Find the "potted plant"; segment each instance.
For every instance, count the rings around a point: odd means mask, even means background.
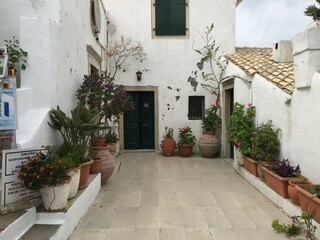
[[[299,173],[300,175],[300,169],[299,165],[295,167],[290,165],[288,159],[283,159],[279,164],[266,167],[262,167],[262,171],[264,172],[264,176],[265,182],[266,184],[280,195],[285,198],[289,198],[288,191],[289,180],[296,179],[298,175]]]
[[[20,44],[18,39],[14,36],[12,40],[4,40],[5,42],[5,46],[7,47],[8,57],[8,71],[9,75],[15,76],[16,74],[18,64],[20,63],[20,66],[22,70],[25,70],[27,61],[26,59],[29,53],[21,48],[20,49]]]
[[[279,142],[278,135],[280,129],[274,128],[274,127],[271,121],[266,122],[268,123],[263,123],[258,126],[253,132],[251,140],[251,146],[248,151],[248,156],[244,156],[244,165],[247,170],[255,176],[259,176],[258,170],[257,168],[258,162],[262,161],[262,165],[261,163],[260,166],[274,164],[277,160],[277,156],[279,152],[280,140]]]
[[[300,203],[297,188],[295,186],[298,184],[306,184],[310,181],[300,173],[298,173],[297,176],[298,178],[293,179],[289,180],[288,191],[289,196],[293,204],[298,205],[300,205]]]
[[[110,131],[105,135],[104,140],[105,140],[104,143],[108,145],[109,145],[109,151],[112,153],[116,152],[116,144],[119,139],[118,139],[117,135],[113,133]]]
[[[314,218],[319,224],[320,222],[320,185],[316,185],[311,183],[303,184],[299,184],[299,182],[296,186],[298,193],[300,204],[302,211],[306,211],[311,214],[314,214]]]
[[[85,155],[88,151],[89,147],[89,143],[91,135],[95,132],[102,129],[99,121],[100,115],[97,111],[97,109],[88,109],[85,105],[84,101],[79,101],[76,107],[71,110],[71,117],[68,117],[57,105],[57,109],[51,109],[50,114],[51,123],[48,122],[49,125],[60,132],[63,138],[63,143],[61,147],[63,156],[69,154],[74,157],[74,161],[80,164],[81,168],[80,175],[81,173],[80,179],[79,188],[83,188],[87,186],[88,182],[90,166],[93,162],[92,160],[88,160]]]
[[[182,128],[179,128],[179,138],[178,147],[179,155],[182,157],[190,157],[192,154],[192,150],[194,145],[196,141],[196,137],[194,136],[190,127],[186,127]]]
[[[203,133],[199,141],[199,146],[200,152],[203,157],[210,158],[214,157],[218,152],[219,154],[220,147],[220,143],[216,136],[215,135],[216,129],[220,127],[221,125],[221,119],[218,115],[217,113],[220,109],[220,105],[218,104],[212,104],[210,107],[205,110],[205,116],[202,121],[202,125]]]
[[[48,145],[45,150],[37,152],[34,156],[29,158],[27,162],[23,162],[20,166],[18,178],[21,179],[23,185],[26,189],[33,190],[39,190],[43,200],[46,211],[59,210],[63,209],[67,202],[69,191],[71,178],[66,174],[66,169],[61,161],[56,161],[54,154],[54,147]]]
[[[176,147],[176,143],[174,139],[173,138],[173,129],[171,128],[167,128],[166,126],[165,130],[164,139],[162,141],[162,145],[163,155],[167,157],[172,156]]]
[[[250,149],[251,145],[251,140],[255,127],[254,120],[256,109],[250,102],[247,108],[242,104],[236,102],[233,107],[232,114],[231,113],[230,121],[227,127],[228,135],[228,140],[235,148],[236,158],[239,164],[243,166],[243,161],[242,154],[248,156]]]

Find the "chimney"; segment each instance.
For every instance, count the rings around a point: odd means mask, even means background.
[[[273,61],[280,63],[288,63],[293,62],[293,51],[292,44],[291,40],[281,40],[273,45]]]
[[[303,32],[299,33],[294,36],[292,40],[293,44],[294,64],[295,88],[302,88],[311,87],[312,80],[315,73],[319,68],[320,64],[320,29],[319,25],[312,24]]]

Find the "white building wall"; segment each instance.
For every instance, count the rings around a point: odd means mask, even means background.
[[[121,35],[129,37],[136,41],[140,41],[144,47],[147,57],[146,62],[135,64],[131,64],[130,68],[124,73],[119,73],[116,78],[117,82],[127,86],[159,86],[159,140],[161,140],[166,126],[174,128],[174,138],[178,141],[178,128],[182,128],[186,125],[191,127],[199,141],[201,134],[201,120],[188,120],[188,96],[193,95],[206,95],[205,101],[206,107],[210,106],[216,100],[205,90],[199,85],[195,93],[187,80],[190,75],[192,70],[196,70],[196,63],[201,59],[193,50],[193,43],[195,48],[201,48],[203,44],[199,37],[199,31],[202,32],[213,22],[215,26],[214,34],[223,54],[234,52],[235,32],[235,0],[226,0],[222,1],[218,0],[203,1],[189,0],[189,37],[180,39],[170,38],[152,38],[152,0],[136,0],[128,1],[124,4],[116,0],[104,0],[109,12],[109,21],[116,26],[116,30],[111,37],[111,41],[119,39]],[[145,68],[149,69],[149,72],[143,72],[142,79],[140,82],[136,81],[136,72]],[[178,102],[175,96],[180,96]],[[172,90],[168,89],[170,86]]]
[[[251,88],[241,80],[236,78],[234,84],[234,101],[246,104],[249,102],[256,106],[256,116],[255,120],[257,124],[268,121],[270,118],[275,126],[281,129],[279,136],[281,144],[279,159],[288,158],[293,165],[299,164],[302,170],[302,174],[315,183],[320,183],[319,173],[320,165],[320,150],[319,146],[320,140],[320,109],[317,103],[320,103],[320,74],[318,69],[314,65],[319,56],[315,55],[314,58],[310,58],[320,48],[308,48],[306,44],[305,58],[301,58],[300,54],[295,57],[295,63],[296,71],[302,71],[295,74],[295,82],[309,82],[308,86],[296,88],[292,95],[287,94],[273,84],[257,74],[252,77],[247,75],[238,67],[230,63],[226,72],[227,75],[238,75],[252,82]],[[299,33],[294,39],[298,41],[312,42],[314,38],[318,39],[320,36],[310,35],[311,39],[305,39],[301,40],[300,36],[307,36],[308,34]],[[309,69],[311,79],[306,79],[307,75],[305,69]],[[294,42],[294,46],[301,46],[301,42]],[[317,28],[313,33],[317,32],[320,34],[320,32]],[[303,79],[298,78],[304,75]],[[300,66],[301,62],[303,62],[303,66]],[[307,33],[311,30],[306,29]]]
[[[6,34],[0,36],[8,40],[14,35],[19,37],[21,47],[28,52],[28,59],[27,69],[21,72],[21,88],[17,90],[18,108],[18,118],[17,141],[18,147],[37,147],[48,144],[57,144],[57,133],[48,126],[48,111],[58,105],[67,113],[76,105],[75,93],[83,79],[84,74],[88,74],[88,60],[87,45],[91,45],[102,59],[102,71],[106,66],[104,49],[106,45],[106,15],[100,5],[100,9],[102,24],[98,42],[92,33],[90,19],[90,1],[78,0],[29,1],[19,0],[13,2],[5,0],[6,4],[0,6],[1,12],[9,12],[11,21],[7,22],[1,14],[0,21],[7,24],[0,24],[0,31]]]

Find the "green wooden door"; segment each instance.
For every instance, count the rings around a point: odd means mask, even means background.
[[[124,148],[129,150],[130,149],[154,149],[154,92],[127,92],[131,95],[135,105],[134,111],[129,111],[124,113]]]

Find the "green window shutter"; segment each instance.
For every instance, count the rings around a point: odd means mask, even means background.
[[[171,15],[171,29],[172,35],[185,35],[186,33],[186,1],[184,0],[174,0],[173,2],[172,0]]]
[[[166,35],[185,35],[186,31],[186,0],[155,0],[155,33],[157,36]]]

